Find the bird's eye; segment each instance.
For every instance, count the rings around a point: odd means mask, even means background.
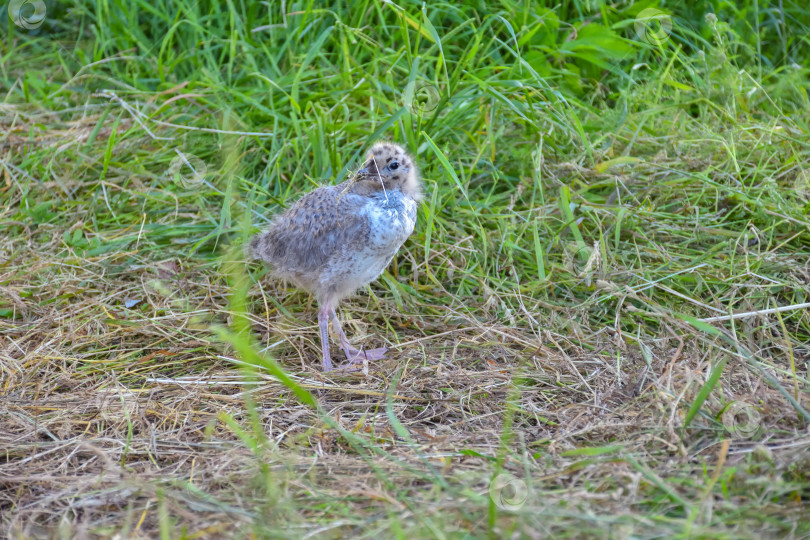
[[[389,165],[389,169],[394,170],[396,170],[397,169],[399,165],[398,162],[394,161]]]

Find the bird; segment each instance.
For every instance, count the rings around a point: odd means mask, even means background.
[[[285,211],[276,216],[265,230],[250,238],[247,251],[249,256],[267,263],[271,276],[291,283],[315,296],[319,307],[317,316],[321,343],[323,371],[334,370],[331,358],[328,326],[330,319],[348,361],[341,369],[348,369],[364,360],[375,361],[385,358],[386,348],[363,350],[352,347],[342,328],[336,312],[339,302],[360,288],[376,280],[389,264],[407,238],[412,234],[417,220],[417,207],[422,197],[422,184],[416,162],[401,145],[392,142],[383,141],[374,143],[360,169],[341,184],[319,187],[300,198]]]

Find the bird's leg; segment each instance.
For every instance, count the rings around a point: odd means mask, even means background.
[[[330,315],[334,330],[339,336],[341,347],[344,351],[349,359],[355,357],[360,351],[352,347],[347,338],[343,330],[334,308],[331,308]]]
[[[365,351],[356,349],[350,344],[342,328],[336,313],[334,307],[331,307],[329,313],[332,319],[335,330],[339,335],[341,346],[345,353],[350,364],[362,362],[365,359],[372,361],[381,360],[387,351],[387,348],[370,349]]]
[[[320,306],[318,313],[318,320],[320,336],[322,346],[323,366],[324,371],[331,371],[333,368],[330,355],[328,324],[330,314],[330,309],[329,305],[325,303]],[[334,308],[331,312],[334,313]]]

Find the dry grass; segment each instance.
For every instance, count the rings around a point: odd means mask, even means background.
[[[70,536],[122,533],[132,538],[154,536],[164,514],[174,537],[182,527],[190,537],[228,535],[233,525],[249,526],[269,507],[279,520],[298,524],[287,535],[372,533],[381,514],[396,515],[403,528],[427,533],[434,527],[474,532],[487,524],[488,462],[499,456],[506,417],[511,451],[503,467],[522,478],[528,466],[532,496],[521,514],[500,516],[496,529],[531,536],[569,531],[574,523],[595,535],[606,527],[618,534],[651,534],[667,528],[652,515],[641,521],[633,513],[654,506],[663,515],[679,506],[694,511],[694,533],[723,532],[711,518],[714,504],[737,507],[733,534],[791,535],[805,511],[797,483],[807,468],[810,437],[786,399],[738,360],[732,360],[706,409],[714,417],[726,402],[756,403],[764,436],[729,438],[710,418],[695,423],[686,439],[682,434],[683,417],[721,348],[708,348],[692,336],[663,338],[654,344],[649,363],[604,331],[587,336],[588,349],[545,329],[553,317],[575,318],[576,311],[534,311],[538,333],[488,320],[474,320],[451,309],[443,319],[399,312],[390,300],[358,296],[343,308],[356,332],[391,325],[401,330],[389,360],[354,375],[322,374],[318,368],[317,334],[305,298],[275,284],[263,283],[264,293],[297,313],[291,318],[274,309],[253,313],[252,324],[297,383],[314,394],[323,411],[343,428],[375,444],[380,454],[361,452],[272,376],[243,374],[231,348],[213,339],[205,321],[226,316],[229,290],[218,275],[172,259],[110,272],[126,254],[116,254],[78,266],[58,257],[59,241],[34,246],[24,238],[10,243],[16,262],[3,265],[4,289],[32,293],[18,303],[21,317],[3,323],[3,428],[0,432],[2,497],[12,537],[42,536],[53,525]],[[244,399],[256,402],[255,419],[267,439],[261,441],[235,432],[222,418],[225,413],[249,431],[252,420]],[[732,485],[733,497],[716,502],[706,487],[717,478]],[[785,370],[771,373],[786,389],[794,385]],[[604,454],[590,456],[576,452],[583,447],[604,447]],[[447,488],[435,494],[436,474],[446,475]],[[257,285],[250,294],[255,306],[265,303]],[[406,430],[404,437],[391,422],[391,412]],[[127,298],[139,299],[138,307],[123,307]],[[158,294],[155,281],[174,295]],[[780,520],[763,527],[771,514]]]

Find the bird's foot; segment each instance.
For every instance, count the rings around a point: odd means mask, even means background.
[[[378,361],[383,359],[388,349],[386,348],[380,348],[365,350],[358,350],[353,348],[344,351],[350,364],[356,364],[361,363],[367,360],[370,361]]]
[[[346,352],[348,361],[344,364],[336,367],[332,367],[331,360],[328,364],[324,362],[324,372],[353,372],[363,369],[362,364],[366,361],[377,361],[383,359],[388,348],[381,348],[366,350],[359,350],[351,348]]]

